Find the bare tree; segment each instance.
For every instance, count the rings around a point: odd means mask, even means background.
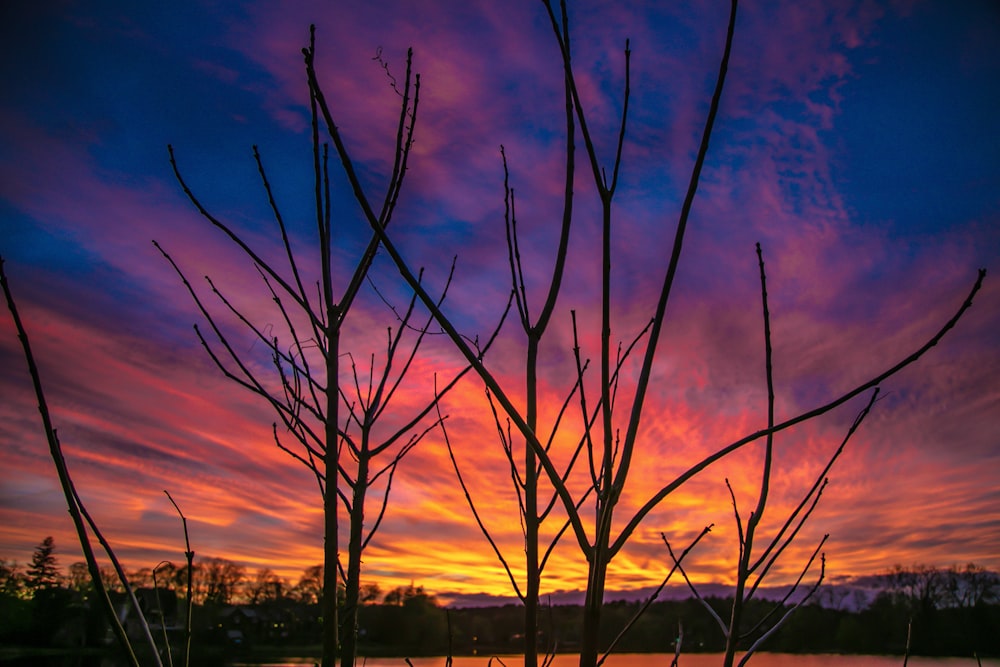
[[[568,527],[589,567],[582,623],[581,666],[591,667],[598,662],[601,615],[609,565],[650,512],[695,475],[717,461],[750,444],[828,412],[878,385],[921,357],[951,329],[971,303],[983,280],[983,271],[959,311],[922,346],[891,367],[822,404],[779,422],[771,418],[766,426],[718,449],[689,467],[642,503],[617,532],[613,532],[615,515],[639,444],[640,425],[685,235],[723,90],[735,29],[737,2],[732,0],[726,39],[716,84],[681,209],[658,296],[640,333],[634,339],[640,360],[630,392],[619,392],[617,369],[627,351],[613,344],[611,275],[614,202],[622,160],[629,96],[629,47],[625,48],[625,89],[622,102],[622,119],[611,169],[605,169],[597,153],[572,67],[568,14],[565,0],[557,8],[548,0],[544,3],[561,56],[569,119],[567,123],[566,190],[560,240],[553,263],[556,267],[538,318],[528,317],[528,301],[519,268],[517,234],[509,228],[508,257],[523,330],[527,337],[526,385],[529,395],[537,386],[532,378],[533,361],[564,272],[568,249],[562,240],[571,230],[576,138],[582,139],[586,159],[601,206],[601,288],[594,300],[600,302],[598,381],[590,390],[584,380],[585,362],[577,350],[577,390],[566,390],[557,401],[575,393],[582,408],[578,429],[589,460],[590,483],[584,498],[574,494],[565,477],[567,469],[550,450],[551,431],[542,428],[534,417],[534,398],[519,408],[513,397],[518,389],[505,383],[484,363],[482,352],[466,338],[422,282],[422,277],[393,241],[362,184],[321,87],[311,60],[307,60],[307,70],[315,99],[358,203],[372,230],[402,276],[485,385],[492,402],[524,440],[526,451],[519,488],[524,492],[522,514],[527,524],[545,514],[530,506],[536,488],[528,478],[537,472],[548,480],[568,520]],[[526,525],[526,545],[529,585],[534,586],[538,548],[535,535]],[[509,225],[514,225],[512,197],[508,187]],[[524,595],[527,618],[531,621],[533,603]],[[615,414],[625,415],[624,424],[616,424]]]
[[[232,561],[222,558],[215,557],[204,559],[201,564],[201,576],[205,589],[204,602],[213,604],[228,605],[241,596],[246,576],[246,568]]]
[[[256,571],[252,579],[246,583],[246,596],[251,606],[280,599],[287,594],[289,587],[287,582],[270,569],[265,567]]]
[[[532,321],[520,264],[512,190],[506,186],[508,255],[521,324],[528,340],[525,381],[528,398],[524,411],[518,410],[482,361],[482,353],[470,346],[446,316],[428,298],[419,280],[392,245],[364,193],[312,69],[308,70],[319,105],[356,196],[369,221],[403,275],[486,384],[489,393],[526,440],[522,480],[515,480],[522,488],[527,577],[525,593],[520,594],[525,604],[526,663],[534,665],[540,568],[538,527],[548,509],[539,510],[537,478],[544,470],[565,510],[571,526],[590,567],[583,627],[585,642],[581,664],[593,664],[597,659],[597,638],[608,564],[621,545],[611,548],[611,522],[629,465],[656,340],[679,255],[680,241],[719,101],[731,43],[735,4],[720,76],[670,266],[657,310],[647,328],[650,338],[627,438],[620,452],[613,443],[615,436],[612,426],[613,396],[617,386],[617,367],[627,353],[614,362],[611,341],[610,236],[611,210],[620,167],[628,100],[628,50],[626,46],[626,86],[620,135],[611,182],[604,179],[588,129],[570,64],[569,24],[565,4],[557,17],[551,3],[545,3],[564,61],[567,131],[566,185],[560,240],[554,261],[554,272],[538,318]],[[599,398],[589,406],[583,386],[584,365],[577,356],[579,399],[584,416],[580,446],[587,448],[596,516],[593,535],[588,537],[579,508],[584,499],[572,497],[565,479],[572,465],[560,469],[548,455],[548,445],[537,425],[537,351],[561,286],[573,216],[576,123],[581,131],[603,208],[602,311]],[[590,409],[594,409],[597,420],[590,418]]]
[[[295,586],[293,593],[301,602],[308,604],[318,604],[321,600],[324,594],[324,566],[320,564],[307,567],[300,576],[298,581]]]
[[[335,285],[333,204],[330,189],[327,146],[320,140],[317,96],[311,87],[313,169],[317,254],[311,259],[296,251],[257,148],[252,151],[276,225],[287,266],[281,267],[250,246],[234,228],[209,212],[185,182],[171,148],[169,158],[180,186],[202,216],[224,233],[251,262],[261,279],[263,291],[273,303],[278,324],[271,320],[257,320],[242,310],[207,276],[208,286],[218,303],[210,308],[171,256],[153,241],[180,277],[210,329],[209,337],[196,325],[195,332],[214,363],[227,378],[262,398],[278,415],[272,431],[276,445],[310,470],[317,480],[324,507],[324,560],[322,568],[323,667],[331,667],[339,653],[343,667],[351,667],[355,661],[362,554],[376,532],[385,513],[394,475],[401,461],[437,422],[425,422],[441,395],[446,394],[467,371],[460,371],[422,405],[405,416],[391,407],[427,335],[429,322],[416,324],[420,303],[414,295],[402,311],[391,306],[384,349],[359,366],[343,339],[345,321],[367,280],[378,293],[369,271],[380,244],[375,232],[354,265],[345,285]],[[376,216],[382,229],[391,222],[406,173],[419,102],[419,77],[414,78],[408,57],[401,97],[392,169]],[[252,352],[242,352],[227,324],[234,323],[270,357],[271,377],[262,374]],[[346,568],[339,558],[341,544],[338,502],[345,508],[348,519]],[[382,494],[372,522],[367,519],[368,495],[375,488]],[[303,50],[307,69],[311,70],[315,52],[315,32],[311,29],[310,46]],[[345,591],[345,607],[338,609],[336,592],[342,579]],[[433,302],[439,307],[447,292],[449,280]],[[317,285],[307,286],[306,275],[318,275]],[[493,336],[481,346],[480,355],[488,348]]]
[[[995,604],[1000,597],[1000,574],[988,570],[973,563],[969,563],[962,567],[954,566],[945,573],[946,600],[950,604],[963,608],[973,608],[988,604]]]
[[[828,537],[824,536],[807,560],[798,578],[779,601],[773,602],[770,610],[749,627],[745,622],[746,608],[777,561],[796,538],[816,507],[828,482],[827,475],[873,407],[880,391],[876,388],[840,443],[801,500],[785,518],[760,553],[754,553],[755,542],[767,509],[774,462],[774,432],[765,435],[762,468],[756,504],[744,521],[741,515],[735,493],[727,478],[725,482],[730,495],[737,530],[738,552],[735,589],[728,620],[724,620],[700,594],[674,553],[666,536],[662,536],[675,566],[679,569],[694,596],[718,624],[726,641],[723,662],[724,667],[732,667],[737,649],[751,641],[737,664],[744,665],[765,641],[778,630],[793,613],[816,593],[825,577],[825,555],[821,551]],[[756,247],[761,287],[768,429],[773,428],[775,421],[775,395],[772,356],[772,336],[767,295],[765,267],[760,243]],[[820,572],[814,583],[804,594],[797,594],[804,578],[815,562],[820,555]]]
[[[73,590],[81,593],[87,590],[92,584],[86,562],[82,561],[71,563],[69,570],[68,581],[69,587]]]

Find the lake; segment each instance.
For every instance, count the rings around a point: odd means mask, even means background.
[[[748,664],[753,667],[902,667],[902,656],[836,655],[812,655],[769,653],[758,653]],[[80,658],[63,656],[10,659],[0,659],[0,667],[119,667],[126,664],[117,660],[93,656]],[[669,667],[673,656],[665,654],[621,654],[610,657],[605,663],[605,667]],[[518,667],[522,664],[519,656],[503,656],[490,664],[489,656],[458,657],[453,660],[453,667]],[[936,658],[910,657],[907,667],[977,667],[974,658]],[[229,662],[227,667],[310,667],[319,661],[312,658],[291,658],[260,662]],[[718,667],[721,663],[722,654],[682,654],[678,667]],[[358,660],[358,667],[408,667],[402,658],[374,658]],[[444,667],[444,657],[410,659],[414,667]],[[557,656],[551,667],[577,667],[577,656],[568,654]],[[983,667],[1000,667],[1000,659],[982,659]]]
[[[901,656],[830,655],[825,654],[815,655],[768,653],[757,653],[747,664],[754,667],[900,667],[903,661]],[[622,654],[609,657],[604,667],[669,667],[674,655],[658,654]],[[977,663],[974,658],[940,658],[910,657],[906,667],[976,667]],[[722,654],[682,654],[679,663],[679,667],[717,667],[721,664]],[[408,667],[401,658],[376,658],[364,660],[359,658],[358,667]],[[487,667],[490,657],[484,656],[458,657],[453,660],[453,667]],[[253,663],[236,663],[246,667],[300,667],[314,663],[306,658],[285,662]],[[411,658],[414,667],[444,667],[444,658]],[[576,667],[578,663],[576,655],[557,655],[551,667]],[[501,656],[502,665],[495,659],[490,667],[517,667],[520,663],[520,656]],[[982,659],[983,667],[1000,667],[1000,659]]]

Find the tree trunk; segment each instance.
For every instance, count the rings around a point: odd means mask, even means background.
[[[537,485],[536,464],[534,452],[529,445],[526,449],[526,469],[525,482],[526,486],[525,503],[526,575],[527,579],[524,606],[524,667],[538,667],[538,615],[540,582],[539,561],[539,528],[537,514]]]
[[[343,626],[341,652],[341,667],[354,667],[357,651],[358,613],[360,598],[360,578],[364,520],[364,506],[368,485],[369,456],[367,434],[362,437],[362,450],[358,460],[358,469],[353,491],[350,519],[350,536],[348,562],[345,584],[345,601],[342,622]]]
[[[613,502],[613,498],[609,498],[599,505],[596,524],[597,533],[589,559],[588,582],[583,613],[583,633],[579,667],[596,667],[600,649],[599,644],[600,630],[609,554],[609,541]]]
[[[723,663],[723,667],[733,667],[739,638],[742,619],[744,596],[748,577],[749,557],[752,544],[752,534],[753,528],[749,527],[746,541],[743,546],[743,552],[740,558],[736,589],[734,593],[734,599],[731,611],[731,615],[727,637]]]
[[[338,553],[339,549],[338,532],[338,495],[337,491],[339,479],[338,458],[338,435],[337,428],[339,396],[336,391],[328,391],[326,398],[327,407],[325,429],[326,450],[324,463],[325,485],[323,501],[324,509],[324,556],[323,595],[321,604],[322,624],[322,667],[335,667],[339,644],[337,606]],[[333,308],[328,308],[329,327],[326,363],[326,375],[328,383],[336,383],[339,376],[339,341],[338,314]]]
[[[583,667],[596,667],[599,656],[599,638],[607,564],[605,560],[606,549],[597,548],[594,552],[589,565],[589,582],[587,587],[583,613],[583,632],[579,665]]]
[[[733,667],[737,645],[739,624],[742,614],[741,596],[741,591],[734,600],[731,619],[728,634],[726,638],[726,644],[723,662],[723,667]]]
[[[524,605],[524,667],[538,667],[538,615],[540,580],[539,561],[539,538],[537,456],[526,440],[525,445],[525,523],[526,585]],[[526,423],[533,432],[537,430],[537,362],[538,338],[529,332],[526,372],[526,388],[527,398]]]

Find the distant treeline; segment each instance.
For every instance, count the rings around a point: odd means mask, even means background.
[[[949,572],[931,568],[897,569],[897,583],[909,578],[919,582],[918,588],[899,587],[879,592],[870,605],[860,610],[838,609],[806,603],[768,641],[764,650],[795,653],[904,654],[908,624],[912,623],[910,653],[922,655],[1000,656],[1000,590],[995,573],[989,578],[992,584],[986,596],[956,598],[956,590],[946,588]],[[445,610],[434,605],[417,589],[405,597],[402,605],[368,605],[361,609],[362,655],[443,655],[450,648],[455,655],[513,654],[520,651],[522,618],[520,605]],[[724,638],[716,622],[698,599],[653,602],[615,646],[618,652],[673,653],[679,626],[683,630],[682,653],[723,651]],[[540,618],[541,647],[559,652],[575,652],[580,642],[580,607],[576,605],[547,606]],[[639,611],[642,602],[610,602],[604,607],[607,619],[600,645],[607,646]],[[761,621],[760,632],[767,631],[775,602],[752,601],[747,612],[751,626]],[[720,597],[705,600],[723,619],[732,602]]]
[[[964,568],[898,567],[881,577],[869,603],[859,607],[855,597],[848,608],[836,608],[837,595],[805,604],[767,641],[766,651],[904,654],[909,626],[911,655],[1000,656],[1000,575],[970,564]],[[305,647],[319,644],[322,568],[309,567],[295,585],[289,585],[266,569],[248,577],[242,567],[221,559],[205,559],[195,567],[194,646],[227,651],[251,651],[265,647]],[[523,615],[519,604],[448,610],[420,586],[409,585],[383,593],[374,585],[366,587],[359,613],[360,655],[485,655],[518,653],[523,643]],[[75,564],[64,578],[53,556],[54,544],[47,537],[25,569],[0,560],[0,645],[81,647],[106,645],[112,640],[101,614],[94,613],[92,585]],[[730,605],[724,598],[653,602],[616,644],[616,651],[673,653],[680,634],[683,653],[723,651],[723,636],[706,603],[724,618]],[[182,569],[164,566],[153,572],[138,570],[132,580],[140,606],[153,627],[178,638],[184,625],[186,587]],[[541,647],[559,652],[576,652],[580,642],[580,608],[574,604],[545,607],[538,626]],[[641,608],[642,602],[609,602],[600,644],[608,646]],[[754,599],[748,608],[747,628],[757,626],[754,636],[770,630],[776,602]],[[126,620],[137,616],[122,592],[114,592],[114,600]]]

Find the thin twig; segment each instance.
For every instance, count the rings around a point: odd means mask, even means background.
[[[193,563],[195,552],[191,549],[186,518],[181,510],[168,491],[163,490],[181,519],[185,541],[185,557],[187,562],[186,577],[186,603],[187,607],[184,640],[185,645],[184,662],[184,667],[188,667],[190,663],[190,653],[192,634],[193,608],[193,577],[194,567]]]

